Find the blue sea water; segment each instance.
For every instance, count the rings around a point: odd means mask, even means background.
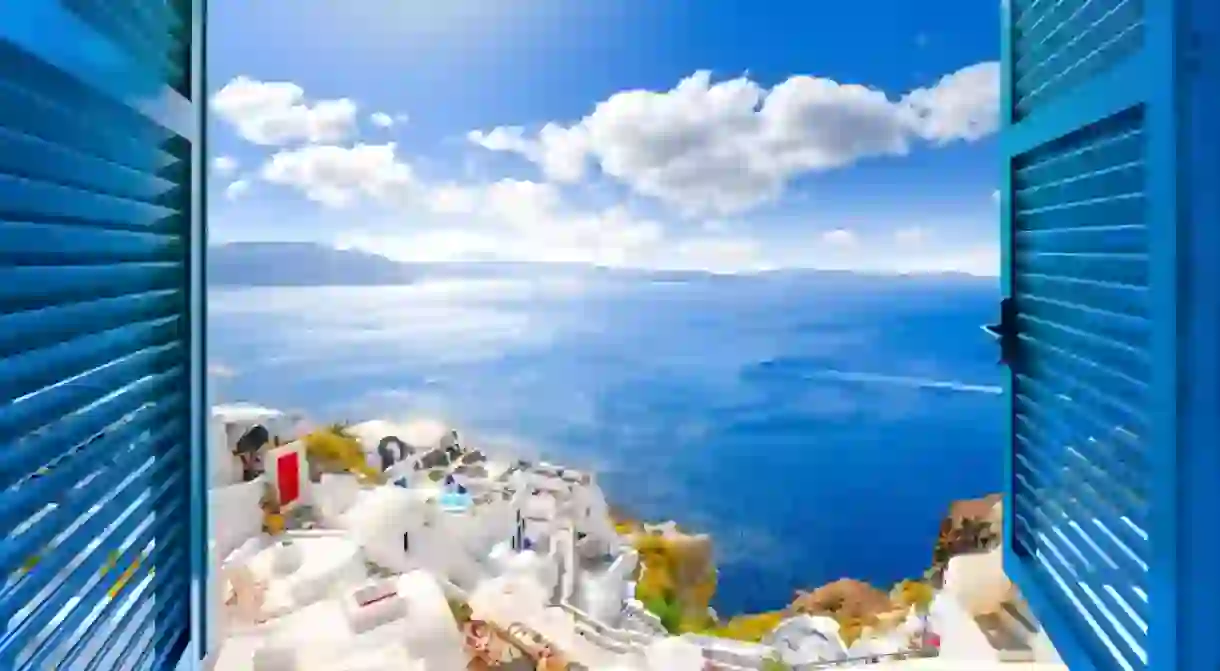
[[[716,607],[722,614],[767,609],[785,605],[795,590],[850,576],[881,585],[921,573],[928,564],[939,521],[951,501],[1001,489],[1001,400],[995,347],[978,328],[993,317],[998,293],[994,280],[778,276],[679,281],[605,277],[439,279],[400,287],[224,288],[211,292],[209,348],[216,396],[299,410],[320,420],[427,415],[449,420],[482,442],[525,456],[542,456],[595,469],[612,501],[644,519],[669,519],[714,534],[721,573]]]

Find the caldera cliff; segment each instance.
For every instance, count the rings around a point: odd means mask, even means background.
[[[831,617],[840,625],[840,636],[848,646],[867,630],[884,630],[897,626],[913,609],[926,610],[937,590],[942,586],[944,573],[951,557],[990,550],[1000,541],[1002,520],[999,494],[953,502],[942,521],[937,539],[929,539],[932,548],[930,565],[921,577],[900,581],[886,590],[854,578],[842,578],[809,590],[800,590],[787,605],[767,612],[738,614],[722,619],[709,607],[717,589],[713,539],[709,535],[685,531],[672,521],[659,524],[642,523],[618,509],[611,510],[618,532],[640,552],[640,569],[637,579],[636,598],[658,617],[671,633],[699,633],[746,641],[760,641],[784,620],[800,614]]]

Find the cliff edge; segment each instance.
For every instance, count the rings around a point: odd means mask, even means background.
[[[938,588],[943,587],[944,575],[950,559],[959,555],[986,552],[998,546],[1002,539],[1003,515],[1001,494],[992,494],[980,498],[959,500],[952,503],[946,516],[943,520],[933,549],[932,562],[924,577],[929,583]]]
[[[616,507],[611,507],[611,516],[620,534],[639,551],[641,559],[636,595],[672,633],[694,632],[747,641],[760,641],[785,619],[798,615],[827,616],[839,623],[842,640],[849,645],[867,630],[888,630],[900,624],[913,608],[924,611],[942,585],[949,560],[960,555],[986,552],[997,547],[1002,537],[1002,494],[992,494],[984,497],[954,501],[949,507],[933,545],[929,567],[920,578],[900,581],[887,591],[860,580],[846,577],[797,594],[787,606],[768,612],[739,614],[722,621],[709,607],[717,585],[713,540],[709,535],[686,533],[671,521],[658,524],[643,523]]]

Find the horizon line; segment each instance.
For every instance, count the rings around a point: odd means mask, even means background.
[[[718,276],[757,275],[786,272],[813,272],[895,277],[948,275],[984,279],[999,279],[1000,273],[998,267],[994,274],[952,269],[893,270],[870,268],[823,268],[811,266],[773,266],[724,270],[709,268],[671,267],[636,265],[610,265],[579,261],[554,261],[531,259],[478,259],[431,261],[412,261],[395,259],[385,255],[355,247],[340,247],[321,242],[297,240],[247,240],[241,241],[209,242],[208,247],[222,247],[240,245],[299,245],[340,252],[353,252],[378,257],[403,266],[480,265],[516,265],[578,267],[611,271],[619,270],[664,273],[668,272],[709,274]]]

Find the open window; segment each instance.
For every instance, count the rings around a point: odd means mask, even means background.
[[[40,488],[21,488],[22,505],[0,507],[0,527],[13,547],[41,547],[56,539],[40,556],[44,567],[93,561],[77,551],[88,546],[91,558],[118,550],[147,551],[120,598],[111,599],[88,580],[87,562],[79,570],[80,579],[42,576],[7,584],[0,597],[2,669],[176,668],[185,650],[201,648],[207,639],[202,614],[207,547],[204,324],[204,179],[203,0],[131,3],[46,1],[0,2],[0,130],[5,160],[0,170],[3,252],[5,346],[0,358],[5,374],[4,468],[0,469],[0,488],[10,495],[21,481],[43,472]],[[47,517],[36,531],[19,532],[31,511],[68,502],[71,514]]]
[[[1015,581],[1068,667],[1101,671],[1218,669],[1214,607],[1197,595],[1218,593],[1218,544],[1189,539],[1215,536],[1216,482],[1217,387],[1216,226],[1217,135],[1213,122],[1216,95],[1214,38],[1220,33],[1220,12],[1203,0],[1003,2],[1001,148],[1005,164],[1000,192],[1003,289],[1007,303],[998,336],[1010,371],[1005,522],[1005,572]]]

